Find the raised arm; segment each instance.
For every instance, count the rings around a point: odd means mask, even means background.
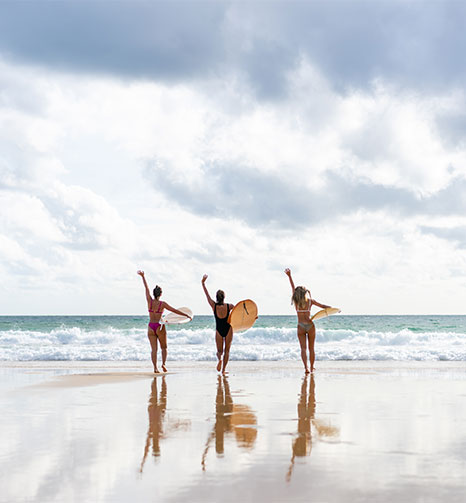
[[[178,310],[175,308],[174,308],[165,302],[162,303],[163,307],[164,308],[176,314],[185,316],[191,320],[192,320],[192,317],[183,312]]]
[[[210,295],[205,284],[206,281],[208,277],[209,276],[205,274],[202,279],[201,283],[208,302],[212,309],[214,309],[215,304]]]
[[[146,298],[149,308],[152,301],[152,300],[148,286],[145,278],[144,271],[139,270],[138,272],[136,273],[142,277],[143,283],[145,288]]]
[[[325,308],[329,308],[332,306],[322,304],[313,299],[311,299],[311,306],[314,305],[318,306],[319,307],[325,309]]]
[[[288,276],[290,283],[292,291],[292,295],[293,293],[294,295],[295,287],[291,274],[291,270],[288,268],[286,268],[284,272]]]

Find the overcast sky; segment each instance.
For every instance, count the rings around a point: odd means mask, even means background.
[[[466,67],[464,63],[466,2],[446,1],[219,1],[0,1],[0,314],[140,314],[147,311],[138,269],[145,269],[150,286],[162,285],[166,302],[176,306],[188,305],[199,315],[210,312],[199,282],[205,272],[212,293],[223,287],[230,302],[253,297],[261,314],[292,314],[289,285],[282,269],[291,267],[297,283],[309,287],[315,300],[340,307],[345,314],[464,314],[466,298]]]

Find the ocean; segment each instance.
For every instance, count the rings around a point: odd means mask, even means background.
[[[150,359],[149,346],[147,338],[147,316],[0,316],[0,361],[141,361]],[[316,360],[327,360],[466,361],[466,316],[357,316],[337,315],[316,322]],[[272,361],[301,359],[296,333],[296,316],[260,316],[254,327],[245,332],[234,335],[230,359],[250,361],[265,360]],[[172,325],[168,327],[168,360],[185,361],[216,361],[214,338],[214,316],[195,316],[191,323],[182,325]]]

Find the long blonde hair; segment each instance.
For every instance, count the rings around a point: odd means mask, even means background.
[[[311,295],[309,290],[302,286],[297,286],[295,289],[291,299],[297,309],[302,309],[302,310],[306,309],[311,298]]]

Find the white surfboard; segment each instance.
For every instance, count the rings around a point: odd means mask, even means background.
[[[341,312],[341,310],[337,308],[330,307],[321,310],[316,313],[311,317],[311,321],[313,321],[330,316]]]
[[[192,320],[184,316],[169,311],[165,314],[163,314],[161,319],[164,324],[183,324]],[[192,318],[193,314],[191,310],[187,307],[179,307],[178,310],[188,315]]]

